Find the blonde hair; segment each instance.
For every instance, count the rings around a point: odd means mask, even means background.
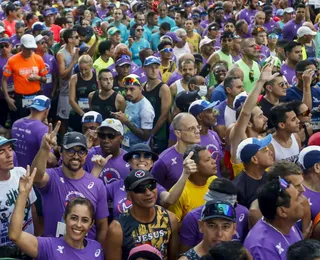
[[[92,56],[90,56],[86,54],[87,55],[83,55],[78,59],[78,63],[79,65],[82,64],[86,64],[93,65],[93,59],[90,57]]]

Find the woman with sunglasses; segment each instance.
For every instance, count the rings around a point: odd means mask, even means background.
[[[300,121],[300,129],[298,133],[299,136],[301,140],[302,148],[307,146],[308,145],[308,141],[313,132],[311,124],[311,112],[309,108],[302,102],[297,100],[295,100],[289,103],[289,104],[292,108],[295,113],[296,113],[297,117]]]
[[[136,64],[141,67],[142,65],[142,63],[139,57],[139,54],[140,50],[147,48],[150,48],[150,44],[147,40],[143,38],[144,29],[142,25],[134,24],[130,30],[130,36],[127,43],[132,54],[132,61]]]
[[[74,260],[83,259],[104,259],[102,248],[99,242],[86,238],[85,237],[92,226],[94,222],[94,207],[88,199],[80,197],[75,198],[68,203],[65,209],[64,218],[66,226],[66,232],[64,236],[59,238],[53,237],[36,237],[33,235],[23,231],[23,221],[25,214],[25,206],[28,202],[29,194],[33,186],[33,181],[37,171],[36,167],[30,175],[30,168],[28,165],[26,175],[22,177],[19,182],[19,194],[15,204],[15,209],[10,221],[9,234],[9,238],[24,252],[29,256],[35,259],[48,260],[61,258],[62,259]]]
[[[190,174],[196,171],[196,166],[193,160],[191,160],[187,157],[184,162],[184,169],[182,174],[180,178],[175,185],[171,189],[169,193],[166,189],[159,184],[157,184],[158,192],[158,204],[166,208],[175,203],[179,198],[183,190],[187,180]],[[145,144],[137,144],[131,147],[131,151],[123,155],[123,159],[130,164],[130,167],[133,171],[138,169],[150,171],[155,161],[158,159],[158,155],[152,152],[149,146]],[[113,216],[116,217],[122,213],[126,212],[131,206],[131,201],[128,200],[126,192],[124,188],[124,180],[122,179],[111,183],[106,186],[107,188],[108,200],[113,201]],[[95,165],[91,173],[97,177],[106,163],[110,157],[104,158],[99,155],[93,157],[92,160],[95,164]]]

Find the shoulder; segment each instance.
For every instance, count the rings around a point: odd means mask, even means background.
[[[20,177],[25,175],[26,173],[26,169],[22,167],[14,167],[11,171],[10,169],[10,173],[14,176],[16,176]]]

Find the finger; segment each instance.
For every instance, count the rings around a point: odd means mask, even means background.
[[[184,161],[186,162],[187,160],[191,159],[194,154],[194,153],[192,150],[185,159]]]
[[[61,121],[58,121],[55,128],[53,132],[56,136],[59,130],[61,125]]]
[[[49,123],[48,134],[51,134],[52,132],[52,123]]]
[[[27,165],[26,172],[26,176],[30,176],[30,165]]]
[[[32,183],[34,179],[37,171],[37,168],[35,167],[32,172],[30,178],[31,176]]]
[[[111,154],[107,156],[106,159],[107,160],[109,160],[114,156]]]

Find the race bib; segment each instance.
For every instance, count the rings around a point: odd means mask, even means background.
[[[90,109],[89,108],[89,99],[87,98],[80,98],[78,102],[78,106],[79,105],[81,109],[86,110]]]
[[[52,74],[48,74],[46,75],[47,81],[46,79],[46,84],[52,83]]]
[[[22,100],[22,107],[24,108],[30,106],[32,103],[33,98],[37,95],[33,95],[31,96],[24,96]]]
[[[66,231],[66,224],[62,222],[58,222],[56,232],[56,237],[58,237],[58,238],[65,235]]]
[[[126,147],[130,147],[130,141],[128,137],[124,137],[123,142],[122,140],[122,145]]]
[[[8,93],[15,91],[14,90],[14,84],[12,83],[10,84],[8,84]]]

